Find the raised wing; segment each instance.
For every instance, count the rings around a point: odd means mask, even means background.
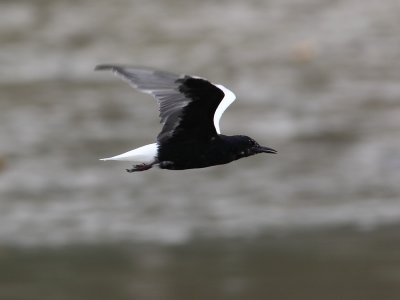
[[[229,105],[234,101],[235,97],[233,93],[222,86],[216,86],[204,79],[200,78],[182,75],[182,76],[167,72],[154,70],[147,68],[116,65],[98,65],[95,70],[110,70],[124,79],[132,86],[140,91],[150,94],[158,100],[161,121],[163,127],[157,138],[159,142],[163,143],[171,139],[175,140],[182,139],[209,139],[219,133],[219,120],[222,114]]]

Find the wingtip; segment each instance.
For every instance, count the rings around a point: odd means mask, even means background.
[[[100,64],[95,66],[94,70],[96,71],[100,70],[122,70],[126,68],[130,68],[143,71],[150,71],[148,72],[156,71],[156,69],[149,67],[137,65],[132,65],[113,63],[107,63],[103,64]]]
[[[108,70],[112,69],[117,66],[109,64],[98,64],[100,65],[96,65],[94,69],[95,71]]]

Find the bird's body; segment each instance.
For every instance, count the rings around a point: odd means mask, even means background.
[[[161,169],[181,170],[186,169],[201,168],[228,163],[243,157],[254,155],[258,153],[277,153],[273,149],[261,146],[251,138],[242,135],[228,136],[220,134],[219,121],[224,111],[236,98],[232,92],[221,85],[215,85],[202,78],[184,75],[180,76],[172,73],[143,68],[113,65],[101,65],[96,67],[96,70],[111,70],[129,82],[132,86],[141,91],[150,94],[158,100],[161,120],[163,127],[157,138],[156,142],[104,160],[121,160],[134,161],[140,163],[126,171],[130,172],[146,170],[157,164]]]

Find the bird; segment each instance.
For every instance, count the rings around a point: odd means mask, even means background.
[[[116,156],[100,159],[104,161],[112,160],[136,162],[131,169],[125,169],[128,173],[148,170],[157,165],[160,169],[179,170],[203,168],[229,163],[238,159],[262,153],[278,153],[274,149],[262,146],[253,139],[244,135],[236,135],[230,136],[221,134],[219,122],[222,115],[229,105],[235,101],[236,97],[234,93],[222,85],[212,83],[204,78],[187,75],[178,75],[170,72],[157,70],[152,68],[113,64],[99,64],[94,69],[98,71],[109,70],[126,81],[134,88],[141,92],[152,95],[157,101],[159,106],[159,116],[161,120],[162,128],[154,143],[146,145]]]

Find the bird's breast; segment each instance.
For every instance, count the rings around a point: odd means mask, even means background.
[[[158,158],[160,162],[160,168],[170,169],[174,169],[178,170],[183,169],[202,168],[221,164],[225,164],[234,160],[237,159],[226,147],[222,147],[216,138],[207,142],[191,141],[187,141],[179,143],[167,144],[161,145],[159,149],[159,154]],[[164,164],[161,162],[169,162]]]

